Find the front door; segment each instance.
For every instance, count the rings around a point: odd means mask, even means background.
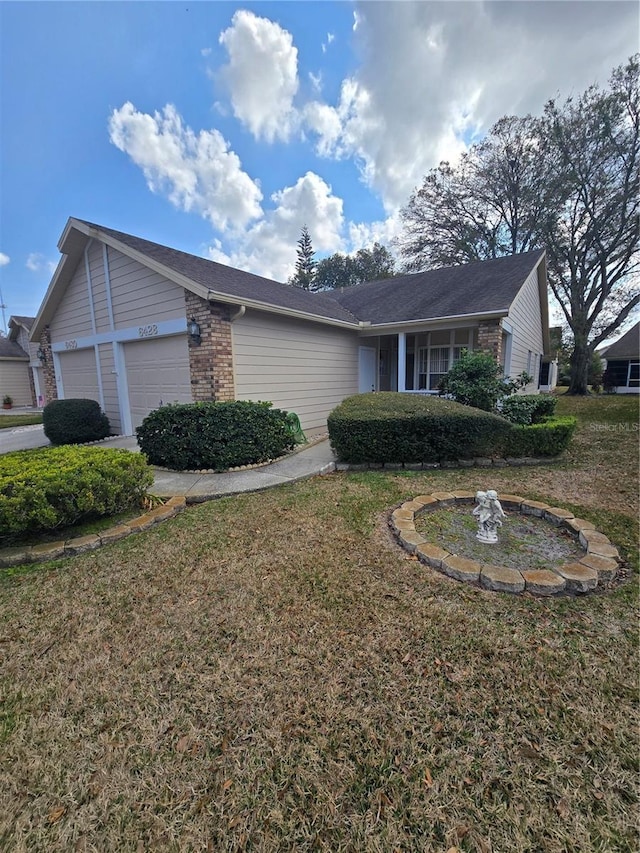
[[[367,393],[376,390],[377,382],[377,352],[376,348],[360,346],[359,349],[359,393]]]

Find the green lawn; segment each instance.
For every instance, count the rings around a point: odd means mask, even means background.
[[[42,414],[14,414],[10,415],[6,414],[2,414],[0,417],[0,430],[42,423]]]
[[[637,400],[619,397],[576,400],[564,397],[558,407],[580,418],[574,445],[560,463],[524,469],[344,473],[192,507],[167,523],[98,551],[6,575],[0,583],[0,849],[15,851],[380,851],[583,853],[638,850],[638,514]],[[496,594],[452,581],[412,559],[395,544],[388,531],[389,510],[410,497],[442,489],[491,487],[570,507],[613,539],[627,559],[622,583],[605,592],[581,598],[537,599]]]

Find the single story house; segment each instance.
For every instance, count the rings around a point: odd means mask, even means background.
[[[40,363],[37,357],[38,346],[30,342],[29,336],[35,317],[11,316],[9,322],[9,330],[6,338],[0,336],[0,397],[11,396],[14,406],[32,406],[43,405],[38,401],[39,389],[39,372]]]
[[[599,352],[605,363],[605,369],[612,378],[616,393],[640,393],[640,321],[617,341]]]
[[[430,393],[464,348],[490,350],[510,376],[526,371],[536,378],[526,390],[536,391],[541,361],[549,354],[546,262],[543,250],[450,268],[367,283],[339,292],[308,292],[105,227],[70,218],[58,244],[62,256],[32,328],[31,341],[41,348],[47,398],[89,397],[97,400],[108,416],[114,431],[130,435],[150,411],[166,403],[208,400],[269,400],[277,407],[296,412],[308,434],[325,430],[328,413],[345,397],[360,392],[383,390]]]

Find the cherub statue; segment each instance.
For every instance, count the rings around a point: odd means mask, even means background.
[[[477,505],[473,511],[473,515],[478,518],[478,532],[476,538],[480,541],[487,543],[497,543],[498,539],[497,534],[497,528],[502,526],[502,519],[505,515],[495,490],[488,490],[486,491],[477,491],[476,496]]]

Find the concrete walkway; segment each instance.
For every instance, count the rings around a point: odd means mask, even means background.
[[[284,459],[262,467],[225,473],[202,474],[170,471],[154,468],[154,483],[149,492],[161,497],[185,496],[188,503],[201,502],[212,498],[246,492],[252,492],[326,473],[335,470],[335,458],[327,438],[302,448]],[[0,430],[0,453],[49,445],[40,425]],[[140,452],[134,436],[117,436],[97,443],[98,447],[124,448],[134,452]]]

